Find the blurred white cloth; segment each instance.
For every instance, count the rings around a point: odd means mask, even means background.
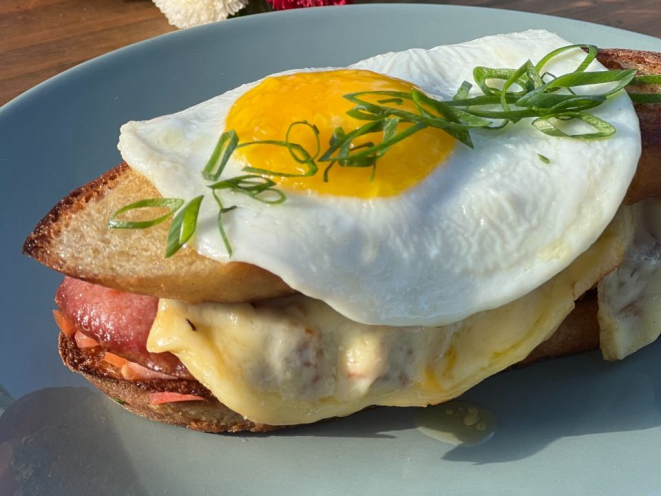
[[[237,12],[248,4],[248,0],[153,0],[156,5],[166,17],[171,25],[173,25],[180,29],[222,20]]]

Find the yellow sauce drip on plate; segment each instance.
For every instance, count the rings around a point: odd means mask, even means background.
[[[422,433],[437,440],[456,446],[474,446],[482,444],[492,438],[497,429],[498,423],[494,414],[486,408],[471,401],[453,400],[439,405],[420,409],[415,416],[415,424]]]

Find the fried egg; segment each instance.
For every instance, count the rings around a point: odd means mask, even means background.
[[[271,271],[303,294],[323,301],[343,316],[358,323],[397,326],[435,326],[451,324],[479,312],[500,307],[534,290],[560,272],[596,241],[616,213],[636,169],[641,147],[637,117],[630,99],[622,93],[590,112],[612,124],[618,130],[613,138],[589,141],[550,137],[539,132],[525,119],[500,131],[473,130],[473,150],[438,129],[427,128],[392,146],[374,170],[334,166],[323,181],[323,170],[312,177],[273,177],[288,198],[282,205],[266,205],[239,194],[222,192],[223,203],[239,207],[224,216],[224,226],[233,248],[231,260],[217,228],[218,208],[201,173],[223,131],[234,129],[243,143],[254,140],[283,140],[290,124],[304,120],[317,126],[322,146],[326,147],[337,125],[351,130],[364,123],[345,115],[352,106],[343,95],[360,91],[420,89],[431,96],[450,100],[464,80],[472,82],[473,67],[518,68],[529,59],[535,63],[550,51],[571,44],[554,34],[538,30],[484,38],[463,44],[377,55],[345,68],[304,69],[275,75],[240,87],[184,111],[144,122],[131,122],[122,127],[119,148],[126,162],[149,179],[163,196],[189,200],[204,194],[194,246],[202,255],[224,262],[243,261]],[[237,149],[224,169],[223,179],[243,175],[245,166],[300,175],[301,165],[282,147],[253,146]],[[574,70],[586,56],[578,48],[553,60],[546,70],[557,76]],[[294,141],[314,150],[314,134],[298,125]],[[588,70],[604,70],[596,61]]]

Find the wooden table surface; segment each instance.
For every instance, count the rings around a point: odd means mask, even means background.
[[[150,0],[0,0],[0,106],[40,82],[74,65],[123,46],[174,30]],[[456,4],[509,9],[547,14],[599,23],[650,35],[661,37],[661,0],[431,0],[426,3]]]

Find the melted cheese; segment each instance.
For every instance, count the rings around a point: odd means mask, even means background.
[[[223,304],[211,303],[191,305],[171,300],[162,300],[148,340],[148,350],[152,352],[171,352],[178,356],[193,375],[223,403],[254,422],[278,425],[309,423],[325,418],[348,415],[371,405],[420,406],[439,403],[454,398],[484,379],[525,358],[533,348],[550,336],[574,307],[574,300],[620,263],[631,236],[629,211],[623,209],[599,240],[564,271],[531,293],[500,308],[479,313],[455,324],[438,328],[373,326],[356,323],[344,317],[322,302],[301,295],[254,304]]]
[[[661,332],[661,199],[653,198],[637,204],[632,208],[634,217],[635,229],[634,240],[626,254],[625,259],[621,265],[599,283],[599,315],[601,348],[604,358],[608,360],[622,359],[656,340]]]

